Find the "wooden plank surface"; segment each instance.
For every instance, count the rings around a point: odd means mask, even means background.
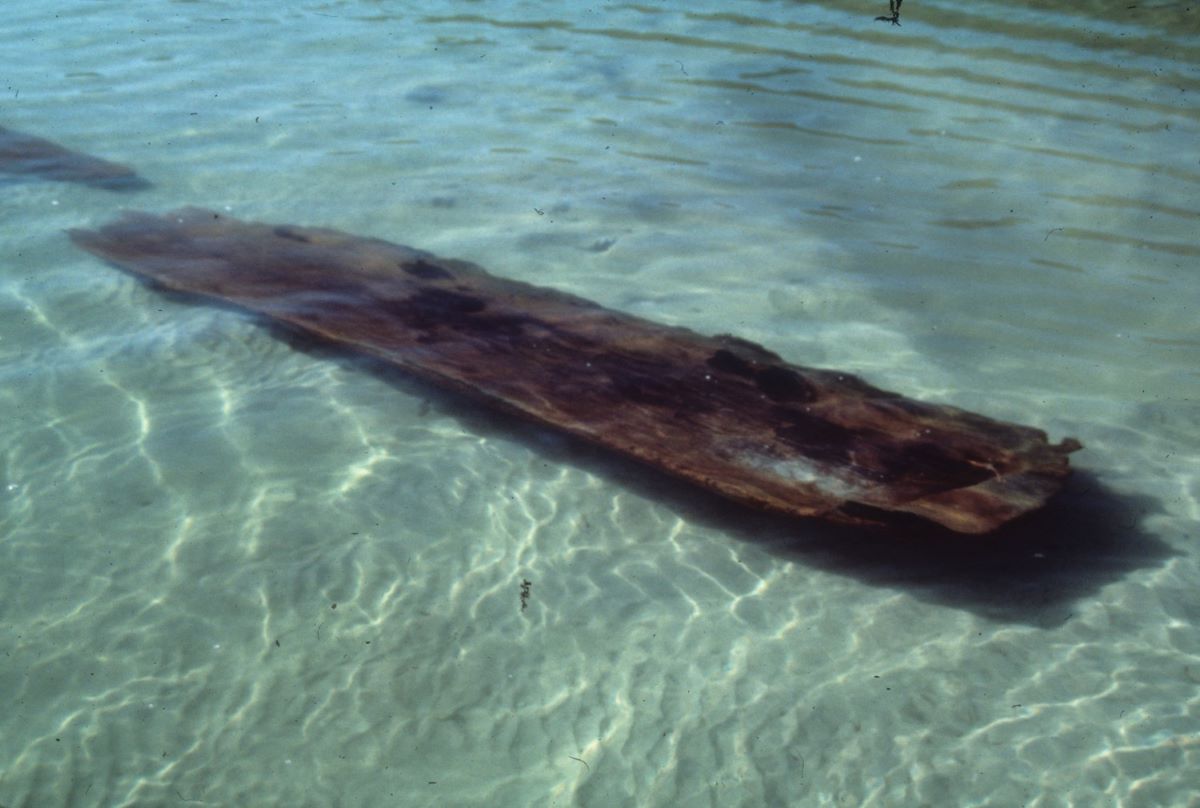
[[[851,374],[792,365],[761,346],[732,336],[708,336],[616,312],[575,296],[491,275],[475,265],[329,229],[242,222],[211,211],[189,208],[162,215],[131,213],[97,230],[74,230],[70,235],[77,245],[165,289],[222,301],[353,351],[374,356],[434,383],[584,438],[739,502],[778,513],[860,524],[888,524],[890,514],[912,514],[961,533],[985,533],[1040,506],[1060,488],[1069,470],[1068,454],[1081,447],[1073,438],[1051,445],[1043,431],[879,390]]]

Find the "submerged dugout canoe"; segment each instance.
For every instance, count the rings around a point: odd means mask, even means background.
[[[152,185],[129,167],[87,154],[74,151],[47,139],[5,128],[0,125],[0,174],[29,177],[51,181],[71,182],[112,191],[134,191],[148,188]]]
[[[1044,504],[1069,474],[1068,454],[1081,446],[1073,438],[1051,445],[1043,431],[880,390],[849,374],[792,365],[757,344],[726,335],[712,337],[634,317],[555,290],[493,276],[474,264],[333,230],[242,222],[211,211],[189,208],[159,216],[132,212],[98,230],[71,230],[76,245],[161,288],[236,305],[287,327],[390,363],[428,381],[560,429],[750,506],[784,514],[859,524],[886,524],[895,514],[912,514],[961,533],[985,533]]]

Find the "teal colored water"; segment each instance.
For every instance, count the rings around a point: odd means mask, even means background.
[[[1200,763],[1200,562],[1199,283],[1200,9],[1172,4],[907,1],[898,28],[875,20],[885,2],[597,3],[523,2],[27,2],[8,7],[1,21],[0,124],[135,167],[154,187],[134,193],[0,175],[0,804],[7,806],[512,806],[1155,806],[1191,804]],[[1001,546],[932,547],[753,516],[570,443],[336,357],[294,349],[236,313],[170,301],[71,246],[63,229],[104,224],[122,207],[162,211],[191,203],[246,219],[329,226],[421,247],[652,319],[756,340],[796,363],[847,369],[880,386],[1080,438],[1079,475],[1051,510]]]

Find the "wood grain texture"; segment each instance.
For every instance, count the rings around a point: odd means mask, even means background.
[[[915,515],[961,533],[983,534],[1044,504],[1069,474],[1068,454],[1081,446],[1073,439],[1050,445],[1044,432],[943,405],[924,403],[881,390],[848,373],[792,365],[757,344],[727,335],[711,337],[616,312],[575,296],[491,275],[476,265],[329,229],[241,222],[211,211],[189,208],[160,216],[133,212],[98,230],[75,230],[70,235],[77,245],[162,288],[228,303],[347,349],[373,356],[432,382],[586,439],[746,505],[785,514],[859,524],[887,524],[892,514]]]

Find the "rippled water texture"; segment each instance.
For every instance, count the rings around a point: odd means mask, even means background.
[[[1198,347],[1200,11],[1193,4],[906,1],[898,28],[875,20],[884,2],[609,4],[530,2],[30,2],[4,10],[0,123],[133,168],[154,187],[126,193],[17,175],[0,176],[0,798],[4,806],[292,805],[691,806],[831,805],[1156,806],[1188,804],[1200,762]],[[941,545],[758,517],[556,437],[339,356],[282,341],[237,313],[168,300],[70,246],[62,230],[106,223],[121,206],[162,212],[186,203],[227,210],[239,218],[338,227],[476,261],[496,273],[558,288],[643,317],[759,341],[794,362],[855,371],[877,385],[1080,438],[1079,473],[1054,507],[996,543]]]

